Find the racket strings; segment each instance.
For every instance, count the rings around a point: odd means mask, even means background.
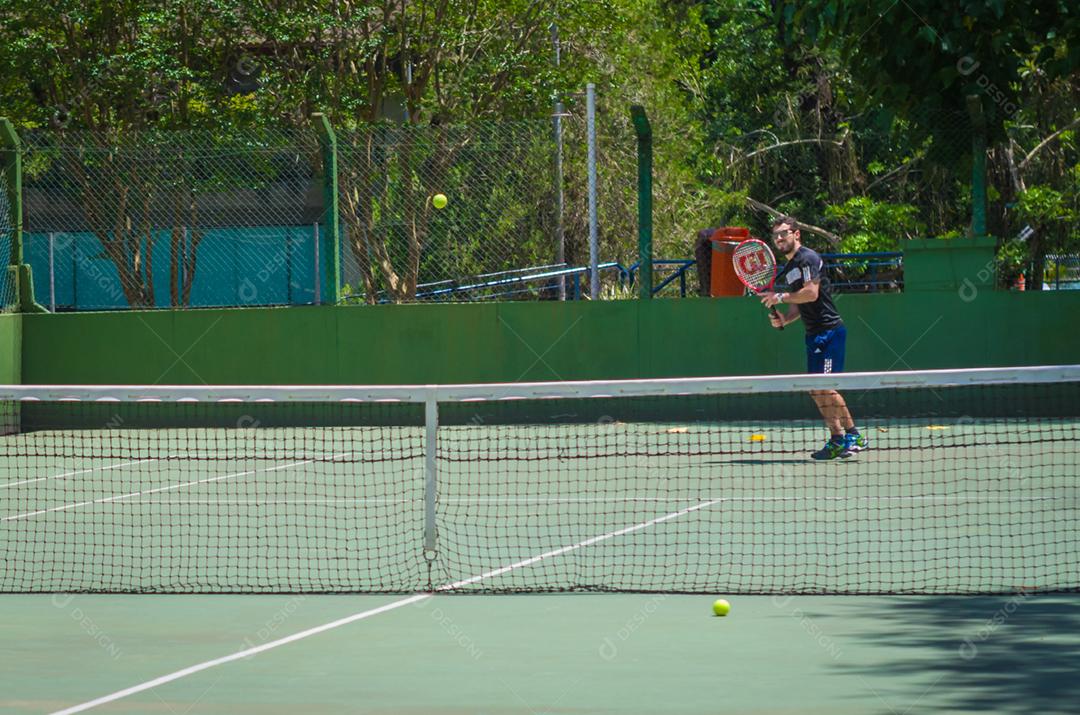
[[[743,282],[752,288],[760,290],[766,288],[774,282],[776,266],[771,254],[751,244],[743,250],[736,249],[733,256],[736,273],[742,278]]]
[[[763,288],[767,287],[773,280],[774,274],[774,270],[759,270],[745,276],[746,282],[756,287]]]

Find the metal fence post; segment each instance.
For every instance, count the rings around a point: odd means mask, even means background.
[[[12,228],[12,243],[8,263],[13,266],[21,265],[23,261],[23,226],[21,149],[19,137],[12,124],[7,118],[0,118],[0,143],[3,147],[3,166],[6,182],[4,189],[8,194]]]
[[[554,119],[555,149],[555,179],[556,201],[555,214],[556,246],[556,263],[565,265],[565,238],[563,222],[564,202],[563,175],[563,145],[562,116],[565,108],[561,102],[556,102]],[[559,300],[566,301],[566,285],[565,276],[559,276],[558,280],[559,290]]]
[[[22,149],[21,142],[13,125],[7,118],[0,117],[0,152],[7,186],[2,187],[8,194],[12,223],[11,230],[12,234],[10,254],[8,264],[5,268],[8,278],[14,285],[16,292],[14,296],[4,296],[5,301],[12,297],[20,312],[46,312],[45,308],[36,303],[33,288],[33,278],[29,265],[24,264],[23,242],[24,238]]]
[[[320,234],[318,221],[313,224],[313,253],[314,263],[313,267],[314,275],[313,282],[314,296],[313,300],[314,304],[318,305],[322,303],[321,296],[320,256]]]
[[[638,170],[639,272],[639,297],[644,300],[651,300],[653,283],[652,246],[652,140],[651,127],[644,108],[639,105],[632,105],[630,109],[633,125],[637,136]]]
[[[325,281],[328,303],[336,304],[340,297],[340,222],[338,176],[338,149],[336,135],[328,119],[320,112],[312,115],[322,150],[324,191],[324,220],[327,229],[322,238],[327,242],[322,251],[323,270],[319,270],[318,230],[316,227],[316,304],[321,303],[321,283]]]
[[[50,305],[50,311],[56,313],[56,298],[55,275],[55,233],[49,231],[48,238],[49,285]]]
[[[970,95],[966,97],[968,110],[972,124],[972,220],[971,229],[973,238],[986,236],[987,226],[986,156],[987,152],[986,123],[982,106],[981,97],[977,95]]]
[[[588,196],[589,218],[590,262],[591,279],[590,284],[590,299],[599,300],[599,274],[597,268],[599,262],[598,251],[597,183],[597,162],[595,116],[596,111],[595,86],[592,82],[587,87],[587,119],[588,141]]]

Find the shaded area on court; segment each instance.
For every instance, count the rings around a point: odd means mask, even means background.
[[[833,674],[846,679],[854,675],[870,682],[913,683],[911,687],[899,687],[891,693],[917,711],[1021,713],[1075,712],[1080,696],[1080,612],[1075,596],[1018,593],[1012,596],[962,597],[929,596],[864,600],[849,609],[841,599],[837,609],[814,610],[810,615],[853,641],[881,648],[882,657],[865,663],[836,663]],[[933,673],[933,682],[928,688],[915,677]]]

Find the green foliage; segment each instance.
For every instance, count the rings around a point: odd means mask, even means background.
[[[1022,193],[1017,203],[1017,214],[1019,219],[1035,225],[1046,226],[1051,226],[1058,221],[1070,222],[1076,219],[1066,204],[1066,198],[1063,193],[1046,186],[1033,186]]]
[[[785,0],[779,12],[790,19],[797,32],[789,37],[790,42],[820,45],[839,51],[866,103],[879,105],[914,120],[928,133],[936,132],[930,121],[936,113],[965,110],[965,95],[978,94],[987,97],[992,110],[989,126],[992,137],[1004,137],[1006,123],[1023,103],[1022,74],[1035,72],[1066,77],[1080,66],[1080,45],[1069,46],[1064,39],[1080,37],[1080,9],[1072,2],[1004,2],[1000,0],[963,0],[958,3],[943,3],[933,0],[811,0]]]
[[[7,0],[0,30],[0,108],[20,126],[66,133],[85,129],[105,144],[143,130],[196,129],[233,138],[286,127],[307,129],[313,112],[325,112],[343,137],[359,137],[384,123],[428,128],[527,120],[539,127],[518,151],[494,160],[464,143],[440,149],[453,160],[436,179],[443,191],[470,190],[472,228],[462,222],[463,198],[432,222],[414,198],[432,188],[432,155],[423,150],[381,165],[386,183],[366,186],[371,205],[346,218],[400,257],[353,266],[356,292],[387,290],[399,298],[439,269],[437,256],[419,247],[460,248],[456,272],[550,262],[554,253],[551,117],[554,101],[564,103],[564,229],[568,262],[581,265],[588,256],[584,85],[597,85],[601,257],[628,264],[636,260],[635,146],[627,115],[629,103],[645,104],[654,128],[655,255],[689,256],[698,228],[744,224],[763,234],[772,210],[792,213],[825,231],[806,236],[816,248],[851,251],[891,249],[905,236],[964,236],[970,219],[971,125],[964,96],[981,93],[989,124],[991,230],[1008,237],[1030,223],[1038,235],[1005,251],[1017,266],[1049,252],[1076,250],[1080,203],[1076,106],[1080,106],[1080,11],[1065,2],[834,0],[448,0],[436,3],[402,3],[397,0],[247,2],[243,0],[62,0],[50,4]],[[274,175],[254,157],[241,159],[248,182]],[[514,249],[495,266],[486,265],[482,255],[497,240]],[[551,23],[559,28],[560,62],[555,66]],[[46,171],[48,159],[30,157],[27,171]],[[214,189],[227,190],[227,175]]]
[[[1019,274],[1023,272],[1024,266],[1029,262],[1029,253],[1024,242],[1017,240],[1005,241],[998,249],[996,257],[998,272],[1004,279],[1006,284],[1011,284]]]
[[[925,227],[918,219],[918,211],[916,206],[875,201],[867,197],[853,197],[842,204],[826,207],[825,216],[837,223],[842,238],[841,251],[848,253],[894,251],[901,248],[899,239],[925,237]]]

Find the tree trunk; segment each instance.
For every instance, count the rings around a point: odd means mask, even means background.
[[[192,227],[190,230],[189,243],[183,256],[185,269],[184,274],[182,299],[184,307],[189,307],[191,300],[191,292],[197,268],[197,263],[198,247],[205,235],[204,231],[198,228]]]
[[[181,263],[181,255],[184,229],[180,226],[173,226],[170,233],[170,305],[175,307],[180,304],[180,280],[179,271]]]
[[[339,167],[339,177],[344,205],[349,246],[364,283],[365,302],[373,305],[376,301],[376,285],[372,269],[373,257],[369,249],[368,233],[372,222],[371,209],[372,200],[371,187],[373,173],[370,169],[373,136],[370,134],[359,141],[363,143],[350,154],[354,159],[345,166]]]
[[[1031,260],[1031,266],[1030,275],[1026,276],[1025,285],[1025,291],[1041,291],[1043,286],[1045,271],[1045,242],[1043,238],[1044,226],[1036,226],[1036,230],[1029,243],[1029,253]]]

